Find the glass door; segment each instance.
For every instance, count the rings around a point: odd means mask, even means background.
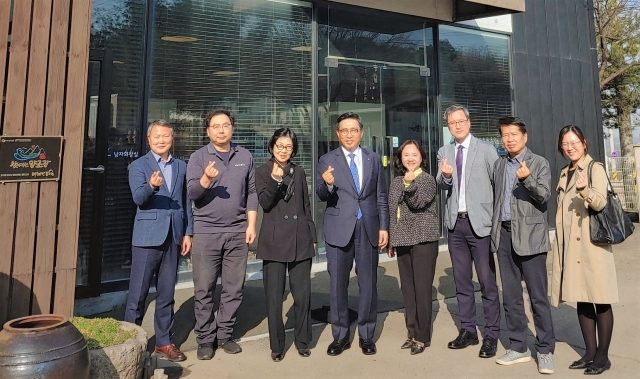
[[[78,253],[76,275],[76,298],[91,297],[100,295],[104,215],[105,192],[106,178],[106,158],[108,131],[111,115],[110,103],[112,58],[109,50],[91,50],[89,56],[84,142],[82,186],[81,190]]]

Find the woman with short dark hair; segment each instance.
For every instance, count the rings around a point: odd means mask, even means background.
[[[306,176],[304,169],[290,161],[298,152],[298,141],[295,132],[288,128],[280,128],[273,134],[268,146],[272,158],[256,170],[256,188],[259,202],[264,212],[258,242],[257,257],[263,260],[263,280],[266,299],[268,324],[272,361],[279,362],[284,358],[285,334],[282,312],[287,270],[289,274],[289,286],[294,301],[293,308],[295,323],[294,343],[300,355],[307,358],[310,354],[309,345],[311,341],[310,304],[310,281],[311,259],[315,256],[316,229],[312,218]]]
[[[619,301],[614,258],[610,246],[594,245],[590,239],[590,211],[601,211],[607,203],[607,174],[602,165],[594,162],[589,178],[589,164],[594,161],[588,153],[588,143],[580,127],[569,125],[562,128],[558,138],[558,152],[571,162],[561,170],[557,189],[556,238],[553,247],[553,263],[551,301],[553,306],[557,306],[562,302],[576,302],[578,319],[586,348],[585,354],[581,358],[570,365],[569,369],[585,369],[584,374],[591,375],[600,374],[611,367],[608,354],[613,328],[613,316],[611,304]]]
[[[411,355],[422,353],[430,344],[431,339],[432,301],[432,289],[438,252],[439,230],[439,221],[436,211],[435,195],[437,191],[434,177],[428,173],[427,155],[416,140],[408,140],[403,143],[398,150],[394,163],[396,171],[400,176],[395,177],[390,186],[389,194],[390,238],[388,257],[397,256],[401,286],[405,308],[405,320],[408,333],[408,338],[400,348],[411,349]]]

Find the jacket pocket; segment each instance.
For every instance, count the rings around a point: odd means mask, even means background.
[[[339,208],[331,207],[327,207],[325,211],[325,214],[334,216],[338,216],[340,212]]]
[[[157,212],[141,212],[136,215],[136,220],[156,220],[157,218]]]
[[[526,216],[525,219],[526,224],[530,224],[528,225],[535,224],[544,223],[544,217],[542,216],[537,215],[535,216]]]

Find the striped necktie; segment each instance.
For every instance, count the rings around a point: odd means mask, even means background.
[[[463,165],[463,146],[459,145],[457,150],[456,157],[457,176],[458,184],[458,193],[460,193],[461,189],[460,190],[461,184]]]

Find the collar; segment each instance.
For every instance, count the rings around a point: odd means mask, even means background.
[[[457,147],[461,145],[465,148],[464,149],[468,150],[470,145],[471,138],[472,136],[470,132],[469,134],[462,143],[456,142],[458,141],[454,139],[454,143],[456,151],[459,148]]]
[[[215,147],[212,142],[209,142],[208,146],[207,144],[207,149],[208,153],[213,154],[217,154],[217,151]],[[232,152],[236,153],[238,150],[238,145],[234,143],[231,143],[229,152],[231,153]]]
[[[519,163],[520,163],[523,161],[524,157],[528,151],[528,148],[525,146],[524,150],[518,155],[514,158],[512,158],[508,155],[507,154],[507,159],[511,162],[515,161]]]
[[[361,157],[362,153],[362,150],[359,145],[353,153],[355,156],[356,157]],[[346,158],[349,158],[349,154],[351,154],[348,150],[341,145],[341,148]]]
[[[152,154],[156,162],[160,163],[162,161],[162,157],[155,153],[156,152],[150,151]],[[166,164],[170,163],[173,161],[173,157],[170,153],[168,159],[165,163]]]

